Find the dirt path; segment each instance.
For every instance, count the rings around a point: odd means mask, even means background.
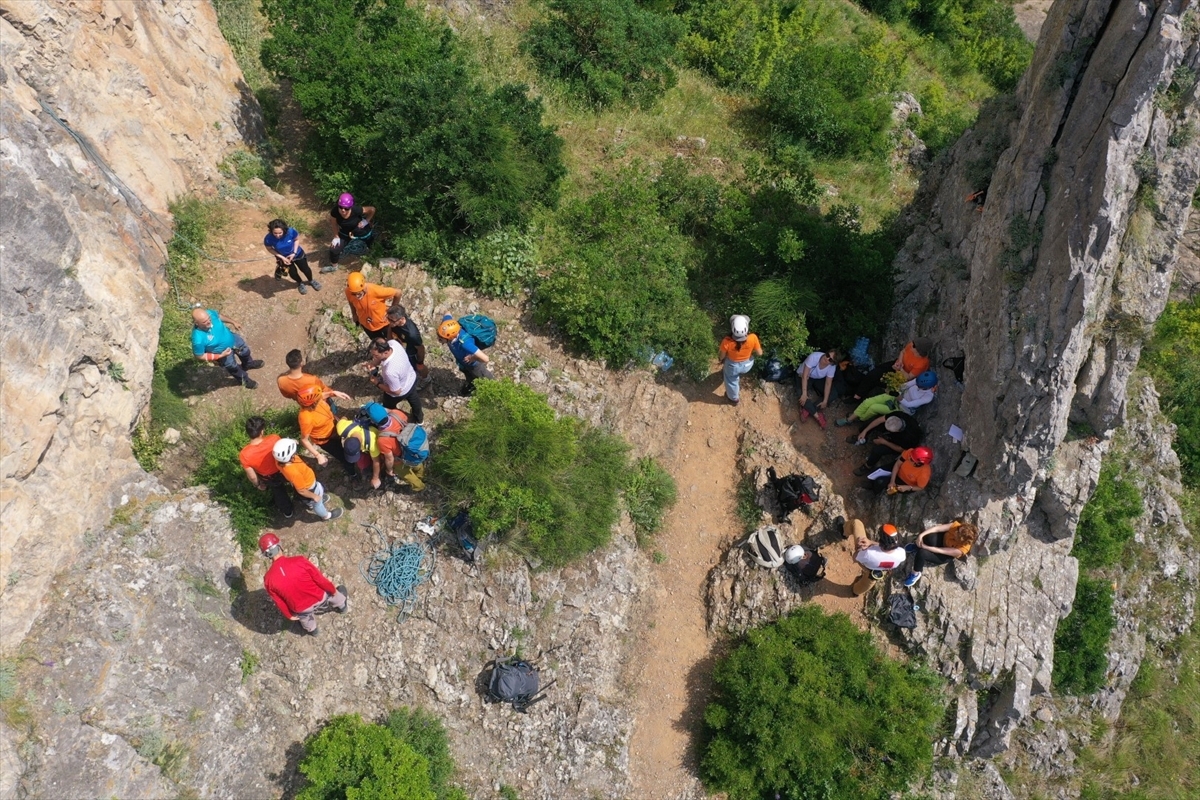
[[[656,543],[668,560],[656,568],[652,614],[636,657],[640,663],[635,704],[635,725],[630,744],[631,775],[638,800],[676,800],[705,796],[698,783],[696,740],[709,690],[718,641],[707,635],[705,586],[708,574],[741,533],[743,524],[735,517],[739,432],[743,423],[792,445],[815,461],[838,452],[836,429],[824,431],[814,424],[797,425],[798,415],[774,396],[752,390],[744,379],[741,405],[735,408],[726,403],[719,376],[712,376],[689,397],[687,426],[672,470],[680,497]],[[828,561],[826,589],[812,598],[827,611],[846,613],[863,627],[862,600],[852,595],[847,588],[857,573],[845,545],[826,549]]]

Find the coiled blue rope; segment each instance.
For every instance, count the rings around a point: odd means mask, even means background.
[[[368,583],[376,587],[378,593],[390,605],[400,605],[398,621],[402,622],[415,608],[418,598],[418,587],[429,579],[434,569],[436,561],[435,551],[419,542],[390,542],[374,525],[362,525],[374,532],[382,548],[360,566],[360,572]]]

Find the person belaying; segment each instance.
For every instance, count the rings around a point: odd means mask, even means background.
[[[904,581],[905,587],[911,587],[919,581],[926,567],[942,565],[952,560],[965,558],[978,537],[977,527],[960,519],[946,524],[933,525],[918,535],[914,548],[915,552],[913,568]]]
[[[357,204],[352,194],[343,192],[330,210],[334,235],[329,248],[330,264],[320,269],[321,273],[334,272],[341,257],[347,246],[353,243],[369,244],[374,234],[374,217],[377,209],[372,206],[364,206]]]
[[[263,556],[272,561],[263,579],[264,588],[285,618],[299,622],[303,632],[315,636],[319,633],[315,615],[331,610],[342,614],[349,610],[348,591],[344,585],[335,585],[310,561],[305,556],[285,556],[278,536],[268,531],[259,538],[258,546]]]
[[[490,360],[474,340],[450,314],[445,314],[437,329],[438,338],[447,345],[465,379],[464,385],[460,391],[461,395],[469,395],[473,390],[475,380],[483,379],[494,379],[494,375],[487,366]]]
[[[321,284],[313,279],[306,253],[299,243],[299,235],[295,228],[289,227],[285,221],[277,218],[268,222],[268,232],[264,239],[264,246],[275,257],[276,265],[274,278],[282,281],[287,274],[295,281],[300,294],[306,294],[309,286],[318,291],[321,289]]]
[[[731,333],[722,339],[719,349],[718,360],[722,365],[722,369],[726,398],[732,405],[738,405],[740,401],[740,377],[754,367],[754,358],[763,355],[761,344],[756,334],[750,332],[750,319],[744,315],[733,315],[730,319]]]
[[[192,313],[193,323],[191,341],[194,358],[206,361],[219,363],[234,379],[250,390],[257,388],[257,384],[246,372],[262,367],[264,362],[252,358],[251,350],[240,334],[240,326],[231,319],[224,318],[216,311],[211,309],[195,308]]]
[[[388,324],[389,300],[394,303],[399,294],[397,289],[367,282],[363,273],[355,271],[348,275],[345,295],[350,305],[355,323],[367,333],[370,338],[385,337]]]

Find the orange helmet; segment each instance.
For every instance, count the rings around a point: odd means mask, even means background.
[[[455,339],[459,334],[461,330],[461,325],[449,315],[445,315],[437,330],[437,334],[439,338],[449,341]]]
[[[316,405],[321,399],[323,395],[323,391],[319,386],[313,385],[302,389],[297,395],[297,400],[300,405],[304,407],[311,407]]]
[[[363,291],[365,284],[365,278],[362,273],[357,271],[349,274],[347,281],[347,288],[352,293],[357,293]]]

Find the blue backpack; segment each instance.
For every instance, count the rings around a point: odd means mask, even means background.
[[[495,344],[497,336],[497,327],[495,322],[487,316],[482,314],[472,314],[459,318],[458,321],[463,331],[472,337],[479,348],[487,348]]]
[[[402,453],[402,458],[405,464],[414,466],[419,465],[426,461],[429,455],[428,435],[422,424],[409,422],[397,437]]]

